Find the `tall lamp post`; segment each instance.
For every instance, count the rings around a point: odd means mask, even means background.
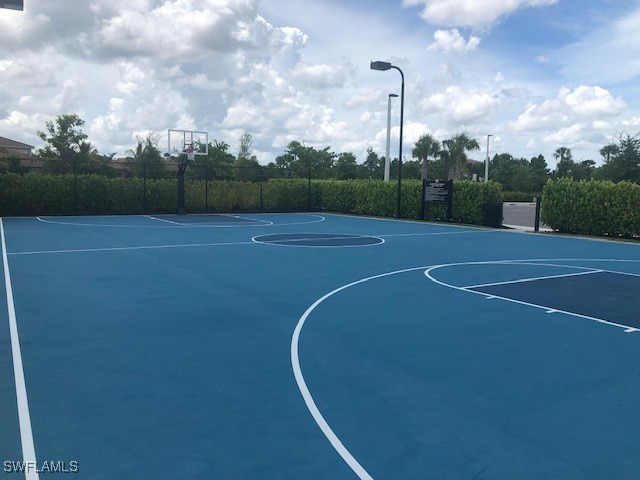
[[[390,162],[391,164],[390,155],[390,147],[391,125],[391,98],[396,98],[399,96],[396,94],[388,94],[388,109],[387,128],[386,151],[385,163],[384,178],[384,182],[389,182],[390,178]]]
[[[489,139],[494,135],[489,134],[488,136],[487,134],[487,148],[486,152],[485,169],[484,182],[486,183],[488,182],[488,178],[489,158]]]
[[[397,212],[396,216],[400,219],[401,213],[401,188],[402,166],[402,156],[403,134],[404,97],[405,83],[403,71],[398,67],[393,65],[389,62],[377,61],[370,61],[370,67],[372,70],[385,71],[393,68],[399,71],[401,75],[401,102],[400,125],[399,153],[398,160],[398,174],[397,197]]]

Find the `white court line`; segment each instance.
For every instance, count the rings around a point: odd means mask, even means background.
[[[589,271],[572,273],[568,274],[554,275],[538,277],[533,277],[515,280],[482,284],[477,285],[465,286],[459,288],[466,289],[470,289],[502,285],[506,285],[522,283],[538,281],[539,280],[545,280],[568,277],[593,274],[596,273],[603,273],[605,270],[592,270],[594,271]]]
[[[435,278],[431,273],[434,270],[441,268],[469,265],[485,265],[496,264],[507,265],[511,264],[524,265],[528,264],[535,265],[540,265],[535,263],[529,263],[525,260],[516,260],[518,261],[472,262],[468,262],[445,264],[433,266],[425,270],[424,275],[435,283],[450,288],[465,292],[483,296],[488,299],[499,299],[509,302],[544,310],[548,313],[562,313],[567,315],[585,319],[612,326],[624,329],[628,333],[639,331],[637,328],[609,321],[599,318],[568,311],[553,308],[543,305],[526,302],[498,295],[488,294],[484,292],[472,290],[473,287],[461,287],[446,283]],[[609,261],[605,259],[582,259],[583,261],[587,260],[598,261]],[[551,261],[565,260],[567,259],[548,259]],[[563,265],[546,264],[550,266],[561,266]],[[575,266],[575,268],[586,268],[584,267]],[[596,273],[591,271],[585,273]],[[573,268],[574,266],[568,266],[569,268]],[[627,260],[632,262],[635,260]],[[535,262],[535,259],[530,262]]]
[[[295,379],[304,401],[308,409],[318,426],[334,448],[352,470],[362,479],[371,479],[371,476],[346,448],[329,425],[321,413],[310,392],[303,375],[299,357],[300,338],[303,327],[315,309],[322,303],[337,293],[369,281],[420,270],[424,270],[424,274],[437,284],[469,293],[481,294],[482,293],[447,284],[429,276],[429,272],[437,268],[466,265],[515,264],[525,264],[531,262],[586,261],[609,262],[623,262],[636,263],[640,260],[571,258],[555,259],[550,258],[544,259],[502,260],[454,263],[417,267],[389,272],[361,279],[338,288],[326,294],[314,302],[299,319],[292,336],[290,356]],[[550,309],[542,306],[516,301],[513,302],[542,309],[549,313],[554,312],[564,313],[570,316],[575,316],[622,328],[628,333],[639,331],[638,329],[609,322],[596,318],[563,311]],[[563,266],[570,268],[584,269],[589,268],[572,265],[560,265],[540,263],[540,265]],[[536,262],[531,265],[538,265]],[[495,296],[493,298],[503,298]]]
[[[184,226],[184,224],[179,223],[164,219],[149,215],[144,215],[144,217],[149,219],[157,221],[164,222],[175,225]]]
[[[265,220],[254,219],[252,218],[247,217],[243,217],[239,215],[223,214],[219,215],[242,220],[264,223],[266,224],[273,225],[273,222]]]
[[[299,345],[301,332],[308,318],[317,306],[333,295],[354,286],[376,279],[398,274],[424,269],[425,267],[413,268],[386,273],[362,279],[342,286],[326,294],[314,302],[304,313],[300,318],[293,332],[290,351],[292,367],[295,379],[304,401],[309,411],[317,424],[325,436],[337,452],[357,476],[362,480],[372,480],[373,478],[355,458],[344,445],[329,425],[321,413],[310,392],[303,375],[300,363],[299,354]]]
[[[493,230],[478,229],[474,230],[461,231],[445,232],[440,232],[418,233],[394,234],[374,235],[377,237],[398,237],[421,236],[426,236],[449,235],[476,234],[477,233],[493,233],[500,232],[500,230]]]
[[[109,252],[114,251],[126,251],[154,249],[183,248],[208,247],[221,246],[246,245],[254,245],[257,243],[251,242],[223,242],[219,243],[191,244],[160,245],[148,246],[113,247],[61,250],[39,251],[17,252],[10,253],[7,255],[33,255],[50,254],[73,253]]]
[[[610,270],[602,270],[602,272],[618,274],[623,275],[636,277],[640,277],[640,274],[631,273],[627,272],[621,272]]]
[[[0,218],[0,232],[5,284],[9,322],[12,353],[18,413],[23,459],[28,467],[34,467],[37,463],[31,424],[25,379],[21,353],[15,308],[10,274],[7,253],[5,236],[2,218]],[[38,480],[39,476],[36,468],[27,468],[25,474],[26,480]]]
[[[280,223],[274,223],[276,221],[251,219],[242,217],[236,217],[263,223],[256,224],[226,223],[219,224],[213,223],[202,223],[184,224],[168,221],[164,222],[174,224],[186,228],[238,228],[265,227],[275,227],[295,225],[312,224],[326,221],[326,217],[321,215],[293,212],[287,213],[263,214],[266,215],[285,215],[314,217],[317,219],[307,221]],[[169,226],[161,225],[135,225],[113,224],[71,222],[56,220],[50,220],[39,217],[35,217],[39,222],[57,225],[65,225],[77,227],[138,228],[170,228]],[[118,218],[122,216],[100,216],[100,218]],[[72,218],[77,219],[93,217],[61,217],[64,218]],[[146,215],[137,217],[148,217]],[[224,214],[214,214],[218,216]],[[160,222],[162,219],[156,218]]]

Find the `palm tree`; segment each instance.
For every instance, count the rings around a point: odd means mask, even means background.
[[[569,148],[565,147],[559,147],[553,154],[554,158],[560,162],[568,160],[572,160],[572,156],[571,151]]]
[[[568,176],[571,171],[574,164],[572,157],[571,150],[566,147],[559,147],[554,153],[553,155],[556,160],[556,172],[558,177]]]
[[[443,159],[447,168],[449,179],[455,178],[457,179],[462,178],[462,172],[464,165],[468,160],[466,152],[480,149],[480,145],[475,139],[471,139],[465,131],[454,135],[451,139],[443,141],[444,152]]]
[[[617,155],[620,151],[619,147],[615,144],[608,144],[598,151],[605,160],[605,163],[609,163],[610,160],[612,155]]]
[[[423,134],[416,143],[412,151],[412,156],[421,162],[421,176],[422,180],[428,180],[428,160],[429,156],[433,156],[434,158],[440,154],[441,148],[440,142],[430,133]]]

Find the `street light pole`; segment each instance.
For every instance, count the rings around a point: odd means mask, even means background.
[[[385,162],[384,179],[385,182],[389,182],[390,178],[390,162],[391,164],[390,155],[390,147],[391,125],[391,98],[396,98],[399,96],[396,94],[388,94],[388,108],[387,129],[386,152]]]
[[[488,182],[488,178],[489,158],[489,140],[491,136],[494,136],[490,134],[488,135],[487,136],[487,147],[486,154],[485,167],[485,171],[484,182],[486,183]]]
[[[403,71],[398,67],[393,65],[389,62],[377,61],[370,61],[370,68],[373,70],[385,71],[392,68],[398,70],[400,73],[402,82],[401,87],[401,101],[400,124],[399,154],[398,159],[397,206],[397,212],[396,217],[401,218],[401,189],[402,167],[403,128],[404,106],[405,79]]]

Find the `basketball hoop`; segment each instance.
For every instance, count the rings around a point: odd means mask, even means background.
[[[180,130],[168,129],[168,151],[170,156],[178,155],[181,161],[193,161],[197,155],[208,156],[208,133],[203,131]]]
[[[193,147],[189,146],[190,147],[186,147],[183,151],[183,155],[184,153],[187,157],[187,160],[190,161],[194,161],[196,153]]]

